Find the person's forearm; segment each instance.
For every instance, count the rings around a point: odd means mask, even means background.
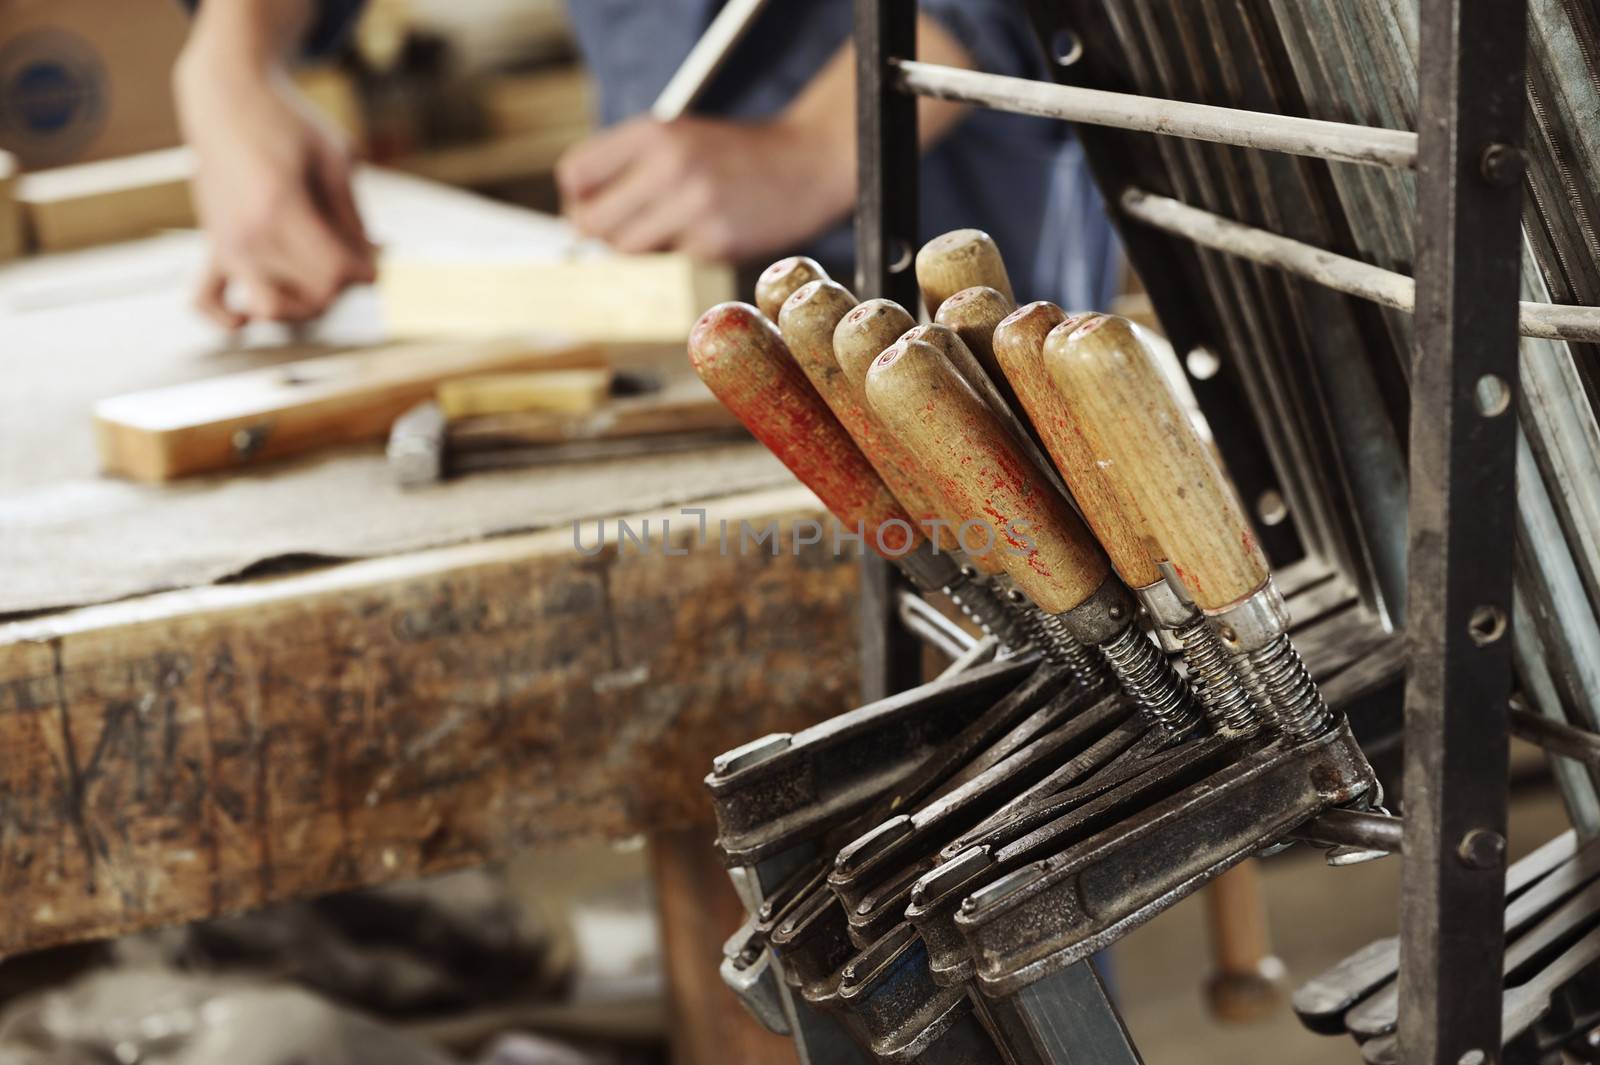
[[[856,66],[853,45],[848,42],[836,53],[784,113],[781,120],[817,145],[816,149],[838,160],[838,166],[829,169],[832,179],[824,193],[841,214],[849,209],[856,195],[856,124],[848,119],[855,114]],[[973,67],[972,56],[933,17],[918,13],[918,58],[933,63],[963,68]],[[919,145],[924,151],[948,132],[966,111],[965,105],[923,97],[918,104]]]
[[[180,75],[184,67],[205,66],[207,77],[230,70],[240,73],[266,73],[284,63],[310,25],[315,12],[315,0],[201,0],[180,65]]]

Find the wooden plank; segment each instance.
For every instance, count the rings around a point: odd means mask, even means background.
[[[505,414],[539,413],[570,417],[593,412],[605,404],[611,390],[612,376],[608,368],[551,370],[475,375],[440,382],[436,394],[438,404],[447,419]]]
[[[16,198],[16,186],[19,179],[17,159],[10,153],[0,149],[0,263],[20,256],[25,250],[25,233],[23,216]]]
[[[705,307],[734,298],[733,273],[727,265],[700,263],[681,254],[597,255],[564,260],[396,255],[382,258],[378,286],[385,327],[394,337],[480,336],[534,330],[599,341],[682,342]]]
[[[17,197],[24,210],[35,246],[42,251],[67,250],[134,238],[168,228],[189,228],[197,224],[188,184],[194,167],[192,155],[187,148],[176,148],[44,170],[22,175],[17,184]]]
[[[491,77],[481,90],[480,101],[487,129],[493,136],[513,136],[546,132],[554,127],[569,128],[576,126],[581,132],[592,128],[595,108],[593,83],[586,70],[579,63],[528,72],[504,73]]]
[[[592,558],[576,552],[570,528],[349,565],[301,575],[159,595],[0,627],[0,954],[250,908],[271,901],[464,866],[576,834],[617,838],[710,818],[702,780],[714,755],[763,733],[798,729],[848,706],[859,669],[853,617],[857,566],[822,543],[791,550],[793,523],[822,516],[816,498],[796,487],[709,503],[709,543],[694,547],[695,521],[672,512],[650,516],[653,538],[670,517],[673,557],[610,545]],[[737,553],[738,521],[780,524],[782,553]],[[716,543],[720,519],[735,532],[726,558]],[[594,523],[585,523],[583,544],[594,547]]]
[[[743,424],[716,399],[696,376],[676,375],[658,391],[614,398],[592,415],[577,417],[535,413],[477,416],[452,422],[446,433],[451,447],[464,452],[554,444],[575,441],[604,440],[741,428]]]
[[[604,354],[590,345],[527,337],[504,337],[492,340],[425,344],[411,343],[340,353],[108,398],[96,404],[93,412],[100,457],[105,470],[150,482],[234,467],[332,445],[385,439],[394,418],[432,394],[441,381],[458,376],[509,370],[604,367]]]

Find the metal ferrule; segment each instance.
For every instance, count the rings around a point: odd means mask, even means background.
[[[929,592],[941,590],[959,581],[964,557],[954,552],[939,550],[932,541],[924,540],[913,549],[893,560],[902,572],[920,591]]]
[[[1057,615],[1078,642],[1089,645],[1099,645],[1113,638],[1133,621],[1137,614],[1137,604],[1125,584],[1116,575],[1111,575],[1087,598],[1076,606]]]
[[[1227,607],[1206,612],[1224,646],[1233,654],[1248,654],[1266,647],[1287,631],[1290,619],[1286,604],[1270,575],[1260,588]]]
[[[1136,625],[1127,622],[1120,631],[1097,645],[1125,692],[1154,723],[1176,740],[1195,732],[1201,721],[1187,683],[1176,671],[1161,650],[1144,635]]]
[[[1170,654],[1182,651],[1184,646],[1176,631],[1196,618],[1197,610],[1192,604],[1185,601],[1181,594],[1164,580],[1159,580],[1151,584],[1131,589],[1151,620],[1164,651]]]

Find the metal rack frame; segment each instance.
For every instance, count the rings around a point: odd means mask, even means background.
[[[1454,1065],[1497,1060],[1501,1034],[1501,937],[1482,933],[1500,926],[1503,905],[1516,457],[1524,50],[1504,43],[1526,39],[1526,4],[1421,0],[1419,134],[1113,93],[1064,84],[1072,68],[1052,63],[1057,85],[915,63],[916,0],[856,0],[858,123],[857,293],[917,305],[912,256],[918,235],[916,96],[932,96],[1081,123],[1417,171],[1419,185],[1409,455],[1409,538],[1404,602],[1409,654],[1405,695],[1400,1038],[1404,1062]],[[914,684],[918,643],[898,621],[896,578],[880,560],[863,562],[863,687],[869,700]],[[1115,170],[1096,160],[1095,131],[1082,138],[1116,223],[1179,351],[1212,342],[1193,321],[1168,320],[1161,265],[1149,229],[1132,221]],[[1273,478],[1242,396],[1197,388],[1234,476],[1246,493]],[[1043,43],[1067,29],[1050,0],[1029,0],[1028,10]],[[1297,548],[1291,530],[1262,529],[1263,542],[1281,562]],[[1561,309],[1567,328],[1596,329],[1596,311]],[[1166,232],[1199,241],[1196,219]],[[1212,243],[1225,254],[1244,255],[1248,249]],[[1281,257],[1255,260],[1294,271]],[[1330,278],[1302,271],[1307,279],[1327,285]]]

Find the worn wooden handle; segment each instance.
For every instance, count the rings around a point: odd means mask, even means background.
[[[916,325],[915,321],[903,307],[891,300],[875,299],[856,306],[840,320],[835,330],[833,342],[835,357],[859,399],[864,403],[866,379],[870,367],[880,354],[903,336],[914,337],[929,327]],[[1004,570],[992,546],[973,539],[968,556],[975,568],[986,575],[996,575]],[[964,520],[936,490],[932,492],[932,501],[941,519],[956,529]],[[933,485],[933,479],[925,464],[913,453],[919,464],[922,484]],[[968,351],[964,357],[976,368],[975,360]],[[947,330],[943,330],[959,347],[961,342]],[[964,377],[967,371],[958,366]]]
[[[805,256],[790,256],[773,262],[758,277],[755,287],[755,302],[759,309],[773,322],[777,322],[783,305],[794,292],[810,281],[828,279],[828,275],[822,266],[813,259]]]
[[[833,339],[835,357],[850,383],[863,398],[868,369],[880,354],[918,324],[906,309],[894,301],[880,298],[861,303],[842,317],[836,327]]]
[[[1058,326],[1045,340],[1045,360],[1048,371],[1116,494],[1141,511],[1162,553],[1173,565],[1196,603],[1207,611],[1228,607],[1260,588],[1270,574],[1267,562],[1232,488],[1130,322],[1117,316],[1096,316],[1074,327]]]
[[[933,489],[927,484],[922,469],[906,448],[889,432],[867,406],[861,391],[851,385],[834,352],[833,337],[838,324],[858,303],[849,291],[830,279],[808,282],[789,297],[780,313],[779,324],[782,336],[802,371],[896,497],[923,529],[936,529],[941,515]],[[950,532],[941,530],[937,541],[941,551],[953,551],[956,545]]]
[[[710,308],[695,324],[688,340],[689,359],[698,375],[725,406],[806,485],[851,532],[862,527],[866,544],[876,550],[881,544],[893,551],[922,541],[914,528],[909,539],[903,534],[910,517],[801,372],[772,323],[749,304],[729,302]]]
[[[868,372],[867,395],[872,408],[909,448],[913,448],[933,475],[940,492],[965,521],[982,523],[981,537],[993,536],[1002,565],[1037,605],[1053,614],[1080,606],[1110,574],[1107,561],[1093,537],[1064,500],[1025,457],[988,406],[936,348],[924,341],[901,340],[880,355]],[[978,530],[971,530],[962,540],[969,542]]]
[[[990,287],[978,286],[961,290],[944,301],[935,314],[935,321],[953,330],[974,354],[992,377],[1009,403],[1016,403],[1017,398],[1005,378],[993,352],[993,334],[998,325],[1016,307],[1009,297]]]
[[[915,273],[930,317],[954,293],[976,286],[986,286],[1002,293],[1009,304],[1015,303],[1012,287],[999,249],[989,234],[977,229],[958,229],[933,238],[920,249],[915,259]]]
[[[1000,366],[1087,521],[1123,581],[1134,587],[1144,587],[1160,580],[1159,557],[1139,512],[1128,510],[1096,464],[1094,455],[1045,368],[1044,343],[1051,331],[1070,319],[1060,307],[1047,301],[1036,301],[1014,311],[995,328],[992,347]]]

